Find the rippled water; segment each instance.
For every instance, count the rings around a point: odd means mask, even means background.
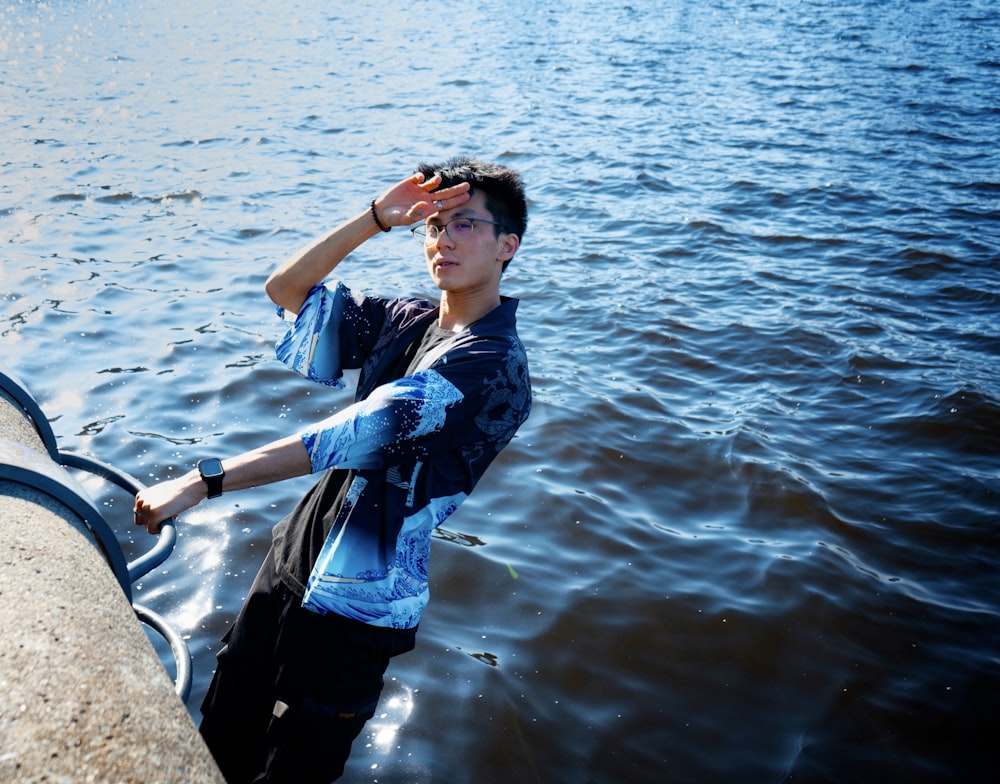
[[[416,651],[394,662],[381,715],[359,741],[346,779],[361,782],[884,782],[993,781],[1000,718],[1000,219],[1000,14],[992,2],[597,2],[368,5],[343,8],[308,2],[107,2],[11,3],[0,8],[0,330],[3,363],[30,384],[66,449],[88,451],[151,482],[186,470],[197,458],[252,448],[326,414],[347,398],[291,377],[272,357],[279,326],[261,288],[269,271],[298,247],[354,211],[421,161],[467,151],[520,168],[530,188],[532,220],[505,292],[522,298],[520,329],[531,355],[536,404],[529,423],[435,543],[432,594]],[[140,585],[137,597],[188,636],[195,659],[194,718],[219,646],[269,542],[269,528],[308,486],[301,480],[208,502],[182,521],[178,553]],[[348,283],[378,293],[429,292],[418,250],[400,231],[369,243],[341,268]],[[124,532],[130,502],[96,487]]]

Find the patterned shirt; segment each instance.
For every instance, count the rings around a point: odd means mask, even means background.
[[[504,298],[501,305],[463,331],[448,334],[436,328],[438,309],[426,300],[407,298],[389,300],[359,296],[340,283],[333,290],[318,285],[310,293],[287,334],[277,344],[277,358],[308,379],[342,387],[344,369],[361,370],[354,404],[300,433],[315,472],[326,472],[292,513],[275,528],[275,555],[281,580],[303,597],[303,606],[320,614],[332,612],[376,626],[404,629],[415,628],[429,597],[427,575],[431,532],[457,509],[530,413],[531,395],[526,354],[516,331],[516,300]]]

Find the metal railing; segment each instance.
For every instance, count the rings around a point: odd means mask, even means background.
[[[173,551],[177,538],[176,529],[171,520],[164,523],[155,547],[128,563],[113,530],[66,468],[78,470],[100,477],[132,495],[144,489],[144,485],[129,474],[111,465],[91,457],[59,450],[49,422],[25,386],[11,373],[0,368],[0,390],[8,395],[22,410],[43,442],[47,456],[8,438],[0,437],[0,479],[12,481],[43,493],[68,507],[81,520],[85,530],[105,559],[139,620],[162,636],[169,646],[175,662],[175,692],[185,703],[190,693],[192,681],[191,655],[186,643],[161,616],[133,602],[132,584],[164,562]]]

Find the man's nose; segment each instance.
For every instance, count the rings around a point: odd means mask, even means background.
[[[445,242],[453,248],[455,244],[448,231],[446,226],[441,226],[436,237],[433,241],[433,246],[437,247],[438,246]]]

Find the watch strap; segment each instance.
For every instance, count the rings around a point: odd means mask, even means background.
[[[199,461],[197,465],[201,478],[205,482],[207,489],[207,498],[215,498],[221,496],[223,492],[223,482],[225,474],[220,460],[214,458]]]

